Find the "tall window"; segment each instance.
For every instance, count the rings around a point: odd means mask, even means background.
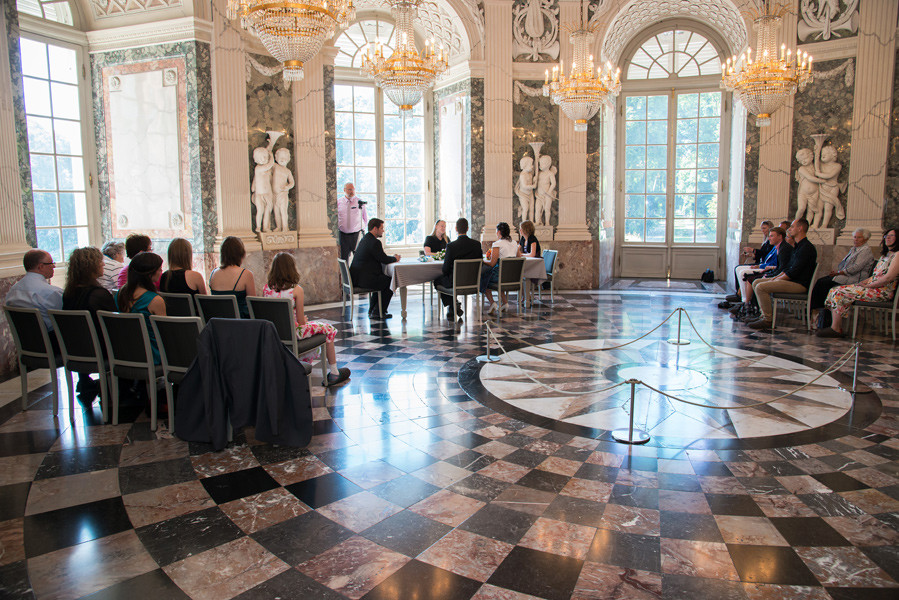
[[[81,116],[78,84],[79,66],[77,52],[73,49],[26,38],[20,38],[27,124],[38,247],[50,252],[56,262],[63,262],[74,248],[89,244],[88,218]]]
[[[27,14],[68,25],[72,25],[73,21],[71,9],[68,0],[17,0],[17,10],[21,13]]]
[[[411,112],[404,113],[371,83],[339,82],[334,85],[338,188],[351,181],[355,183],[358,197],[369,202],[367,209],[369,217],[377,216],[386,222],[385,242],[392,246],[410,245],[419,246],[430,229],[425,232],[425,221],[429,219],[429,171],[425,169],[426,143],[426,125],[425,102],[419,102]],[[390,53],[394,29],[393,23],[379,19],[368,19],[354,24],[334,42],[339,52],[335,62],[337,67],[359,67],[363,50],[372,42],[379,42],[384,52]],[[344,73],[358,79],[358,71],[345,69]]]

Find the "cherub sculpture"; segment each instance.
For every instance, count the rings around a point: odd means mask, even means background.
[[[281,148],[275,152],[275,164],[272,171],[272,184],[274,191],[274,214],[276,226],[276,231],[282,232],[288,230],[288,225],[287,210],[289,201],[288,192],[296,185],[291,170],[286,166],[290,161],[290,151],[286,148]]]
[[[256,164],[254,171],[254,177],[251,185],[252,201],[256,208],[256,232],[266,232],[271,230],[270,221],[274,201],[271,178],[274,162],[271,150],[280,136],[280,132],[269,132],[269,141],[267,147],[257,147],[253,152],[253,159]]]
[[[552,157],[544,155],[539,158],[539,172],[537,178],[536,207],[536,211],[534,220],[536,225],[549,225],[551,212],[552,204],[555,199],[556,179],[557,168],[552,165]]]
[[[520,159],[519,165],[521,169],[515,188],[515,192],[519,200],[519,209],[520,221],[532,220],[534,211],[535,197],[534,189],[538,186],[534,174],[534,161],[530,156],[525,156]]]

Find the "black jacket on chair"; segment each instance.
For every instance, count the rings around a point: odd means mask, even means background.
[[[207,323],[198,340],[198,356],[186,374],[178,390],[175,418],[175,433],[181,440],[210,443],[217,452],[227,444],[227,421],[235,428],[256,425],[255,437],[260,441],[298,447],[306,446],[311,439],[313,423],[308,379],[303,366],[282,343],[273,324],[263,320],[214,319]]]
[[[385,254],[381,241],[369,232],[364,235],[356,248],[350,270],[354,285],[370,289],[383,289],[385,277],[389,286],[389,279],[384,274],[382,265],[389,264],[396,262],[396,258]]]

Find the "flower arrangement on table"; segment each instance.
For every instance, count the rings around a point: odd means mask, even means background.
[[[433,253],[431,256],[434,261],[443,261],[445,257],[445,250],[440,250],[440,251]]]

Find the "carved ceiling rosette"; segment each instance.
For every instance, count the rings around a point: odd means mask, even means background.
[[[557,60],[560,52],[560,45],[558,37],[559,11],[557,0],[524,0],[513,7],[513,57],[517,59],[523,56],[532,62]]]

